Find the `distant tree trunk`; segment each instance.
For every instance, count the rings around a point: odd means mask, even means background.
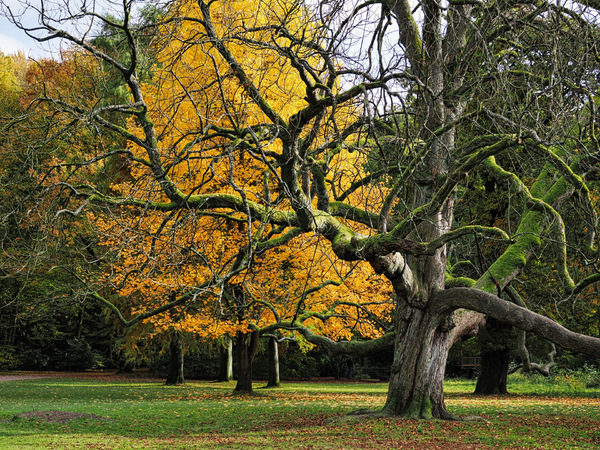
[[[238,333],[237,342],[238,347],[239,369],[237,383],[234,391],[239,392],[252,392],[252,364],[258,348],[258,331],[253,331],[250,333]]]
[[[132,373],[135,367],[133,362],[128,360],[118,369],[117,373],[120,374],[125,374]]]
[[[220,352],[220,362],[219,373],[217,379],[218,382],[225,382],[233,380],[233,339],[229,336],[225,336]]]
[[[270,337],[268,343],[268,382],[266,387],[279,387],[280,385],[279,360],[278,349],[278,343],[276,338]]]
[[[170,356],[169,369],[166,381],[166,385],[178,385],[184,383],[184,366],[183,345],[179,336],[174,336],[170,344]]]
[[[547,377],[550,375],[550,371],[555,365],[556,348],[553,342],[551,345],[551,350],[548,355],[549,362],[544,366],[531,362],[529,352],[526,346],[526,331],[519,331],[519,352],[522,362],[512,370],[508,374],[515,372],[521,368],[523,373],[531,373],[535,371],[542,375]]]
[[[13,295],[14,303],[10,312],[8,310],[8,305],[3,306],[5,317],[11,317],[9,325],[4,333],[4,337],[3,341],[4,345],[9,346],[14,345],[17,333],[19,326],[19,320],[20,300],[20,295]]]
[[[82,336],[83,324],[84,315],[85,307],[82,305],[78,313],[77,324],[75,331],[75,339],[80,340]]]
[[[489,317],[486,323],[485,330],[482,334],[482,339],[484,342],[482,347],[480,372],[475,390],[475,394],[490,395],[503,395],[508,394],[507,387],[507,378],[510,359],[510,346],[509,344],[512,327],[505,323]]]
[[[481,354],[481,359],[480,374],[478,378],[475,390],[475,394],[492,395],[503,395],[508,394],[507,387],[507,377],[510,358],[509,359],[510,352],[508,348],[504,348],[498,350],[486,352]]]

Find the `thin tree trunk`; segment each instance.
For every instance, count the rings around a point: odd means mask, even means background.
[[[8,336],[5,339],[5,345],[11,346],[15,344],[15,340],[18,328],[18,319],[19,315],[18,313],[20,305],[20,298],[17,294],[15,301],[14,312],[12,315],[12,321]]]
[[[280,387],[280,382],[279,363],[278,344],[277,339],[273,337],[270,337],[268,343],[268,382],[266,387]]]
[[[237,382],[234,392],[253,392],[252,381],[252,365],[258,346],[258,332],[254,331],[248,334],[246,333],[238,333],[237,341],[238,345],[239,370]]]
[[[79,311],[78,316],[76,329],[74,335],[75,333],[75,339],[80,340],[82,335],[83,325],[84,313],[85,307],[82,305]]]
[[[176,336],[174,336],[170,344],[170,357],[169,370],[166,381],[166,385],[178,385],[184,383],[184,366],[183,345],[180,338]]]
[[[217,379],[218,382],[227,382],[233,380],[233,339],[229,336],[224,336],[224,342],[220,351],[220,362],[219,373]]]

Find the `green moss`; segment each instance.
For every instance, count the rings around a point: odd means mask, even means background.
[[[425,392],[418,391],[411,401],[405,412],[401,413],[401,416],[410,419],[422,419],[429,420],[433,419],[433,405],[429,395]]]
[[[343,217],[350,220],[367,225],[374,228],[378,227],[380,223],[381,217],[377,214],[370,213],[364,210],[349,205],[343,202],[333,201],[335,202],[330,202],[329,207],[332,215],[338,217]]]
[[[470,278],[464,277],[453,277],[447,274],[445,280],[445,288],[448,289],[456,287],[472,287],[475,285],[476,281]]]
[[[332,241],[332,247],[335,251],[336,255],[342,259],[349,260],[355,260],[356,251],[352,242],[355,232],[348,227],[341,225],[337,228],[337,231]]]
[[[502,255],[475,284],[476,288],[495,294],[498,290],[497,283],[502,289],[506,283],[506,280],[517,270],[523,269],[527,261],[527,254],[530,246],[521,241],[516,244],[510,246]]]

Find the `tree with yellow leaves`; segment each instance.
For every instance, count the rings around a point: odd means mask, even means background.
[[[380,336],[382,328],[365,322],[389,312],[390,292],[372,287],[373,270],[332,259],[330,246],[323,239],[296,237],[284,247],[247,254],[247,248],[278,232],[272,226],[226,214],[199,214],[195,211],[179,211],[168,215],[150,208],[141,212],[130,208],[122,211],[94,211],[89,217],[103,245],[116,256],[97,283],[105,295],[117,295],[134,316],[159,310],[173,300],[193,291],[193,298],[161,315],[153,315],[144,321],[152,324],[150,333],[145,324],[129,337],[134,351],[136,339],[151,337],[180,341],[186,333],[196,339],[214,340],[221,336],[236,336],[241,360],[237,390],[251,390],[251,364],[260,334],[283,321],[307,320],[326,334],[340,339],[351,337],[352,330],[366,337]],[[185,23],[175,25],[168,35],[178,37],[156,51],[156,67],[152,79],[143,85],[160,146],[170,150],[161,155],[179,189],[192,192],[199,189],[209,192],[247,192],[256,200],[273,196],[278,188],[270,167],[245,148],[229,149],[229,140],[220,136],[195,142],[208,129],[247,127],[263,123],[264,116],[227,76],[228,65],[216,63],[212,47],[202,40],[193,38],[194,28]],[[289,115],[302,100],[301,83],[290,65],[281,64],[277,56],[256,53],[248,63],[260,88],[269,92],[273,107]],[[156,196],[154,181],[148,177],[140,147],[133,146],[131,152],[139,159],[128,168],[128,176],[109,186],[111,192],[124,198]],[[239,14],[251,14],[259,21],[261,12],[248,12],[242,2],[221,5],[222,25]],[[226,280],[199,293],[197,288],[223,272]],[[178,13],[191,17],[200,15],[190,2]],[[263,152],[278,152],[276,141],[264,145]],[[329,314],[323,324],[317,324],[311,314]],[[169,383],[181,382],[184,377],[180,374],[167,379]],[[336,164],[351,169],[351,163],[340,160]],[[231,49],[244,56],[244,47]],[[177,344],[172,350],[179,355],[182,349]],[[363,277],[349,276],[353,271],[362,273]],[[335,293],[329,288],[334,285],[342,285]],[[130,129],[135,131],[139,124],[131,122]],[[302,266],[306,259],[313,261],[309,266]],[[180,357],[172,359],[181,368]]]

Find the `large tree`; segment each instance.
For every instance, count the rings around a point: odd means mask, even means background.
[[[600,357],[600,339],[571,332],[556,322],[502,298],[532,258],[551,258],[559,269],[565,297],[573,297],[600,278],[594,264],[597,257],[596,204],[587,182],[597,175],[597,32],[594,22],[599,5],[593,3],[474,1],[422,1],[416,8],[406,0],[371,2],[323,2],[313,5],[296,2],[174,2],[162,23],[153,25],[153,34],[172,51],[172,60],[160,62],[167,71],[187,54],[193,54],[189,77],[204,72],[214,80],[209,89],[188,89],[179,98],[164,96],[173,124],[180,104],[191,103],[180,123],[196,122],[180,140],[160,133],[148,89],[138,78],[140,27],[133,26],[133,2],[123,1],[121,15],[104,16],[88,7],[59,10],[60,17],[47,17],[54,12],[48,0],[38,9],[41,26],[23,29],[40,40],[63,38],[115,69],[130,91],[128,102],[87,108],[45,97],[60,113],[122,135],[130,144],[120,152],[154,187],[120,196],[87,184],[71,184],[70,211],[75,214],[88,205],[172,214],[180,212],[223,216],[245,223],[248,243],[238,260],[250,263],[252,255],[285,244],[302,233],[319,234],[329,241],[335,257],[347,261],[366,261],[392,284],[396,300],[393,333],[372,342],[336,341],[317,335],[295,317],[276,323],[277,327],[300,330],[310,340],[337,352],[368,352],[395,339],[395,355],[384,413],[419,418],[451,418],[443,399],[443,374],[449,346],[457,339],[478,329],[487,315],[576,351]],[[508,231],[476,221],[460,226],[452,225],[456,207],[466,200],[465,190],[478,186],[477,173],[493,178],[510,203],[511,224]],[[459,272],[463,264],[454,264],[451,251],[474,237],[498,248],[497,256],[476,279]],[[122,29],[128,58],[117,60],[90,43],[88,18]],[[206,175],[220,178],[221,188],[206,192],[201,185],[187,186],[181,168],[206,157],[216,163]],[[301,83],[302,101],[280,104],[281,84],[272,79],[272,68],[278,64],[287,83]],[[561,213],[565,207],[578,209],[582,239],[568,244]],[[266,182],[237,182],[233,167],[250,162],[265,168]],[[204,110],[233,88],[238,94],[220,121],[208,120]],[[594,268],[586,278],[573,280],[568,267],[576,258]],[[128,130],[110,120],[115,112],[131,117],[139,126]],[[82,34],[60,26],[81,19],[86,26]],[[194,297],[192,290],[175,301],[180,305]],[[110,156],[99,152],[89,165]],[[476,251],[465,252],[474,264]],[[228,281],[215,276],[211,284]]]
[[[182,381],[182,342],[225,335],[237,336],[240,359],[237,390],[251,390],[251,368],[259,334],[269,333],[281,321],[305,323],[336,339],[360,333],[364,338],[381,334],[383,320],[374,325],[372,320],[390,312],[390,293],[366,263],[351,263],[331,257],[331,246],[325,238],[297,232],[283,240],[284,248],[269,238],[282,232],[270,226],[217,211],[207,214],[192,210],[176,210],[169,213],[153,209],[95,207],[87,215],[89,228],[94,230],[103,268],[102,275],[81,276],[81,281],[120,308],[131,328],[124,346],[135,355],[138,339],[162,341],[164,348],[172,348],[174,382]],[[228,137],[215,135],[207,144],[193,143],[204,126],[226,127],[239,126],[239,120],[262,123],[260,110],[250,102],[245,101],[237,83],[226,78],[227,63],[213,60],[211,44],[192,38],[196,32],[195,24],[177,23],[170,26],[167,37],[177,36],[166,45],[157,42],[148,49],[155,61],[155,67],[144,70],[143,88],[151,120],[163,147],[172,149],[199,144],[186,159],[170,161],[170,178],[176,181],[181,191],[228,192],[246,192],[252,198],[259,194],[267,196],[279,188],[269,179],[269,166],[254,161],[243,151],[223,152],[223,146],[229,146]],[[134,163],[128,163],[115,151],[107,151],[105,165],[95,165],[91,172],[103,182],[95,184],[98,191],[114,197],[159,199],[154,177],[148,177],[142,148],[132,147]],[[277,55],[249,54],[243,45],[231,46],[234,55],[250,60],[261,90],[269,90],[277,94],[271,99],[274,109],[294,111],[303,106],[301,81],[289,63],[278,61]],[[101,27],[101,36],[90,40],[95,49],[119,61],[130,61],[130,57],[117,50],[126,46],[126,32],[115,25],[117,18]],[[124,82],[109,78],[114,71],[109,64],[106,78],[99,80],[98,90],[105,93],[97,104],[99,108],[122,99]],[[139,122],[118,116],[108,107],[105,117],[113,126],[138,131]],[[147,29],[155,29],[144,10],[136,27],[142,43],[151,42]],[[245,5],[236,3],[224,11],[225,17],[235,17]],[[264,150],[278,149],[276,143],[264,144]],[[111,150],[120,142],[116,133]],[[59,214],[69,214],[64,208]],[[192,8],[188,13],[198,15]],[[258,10],[259,17],[266,12]]]

